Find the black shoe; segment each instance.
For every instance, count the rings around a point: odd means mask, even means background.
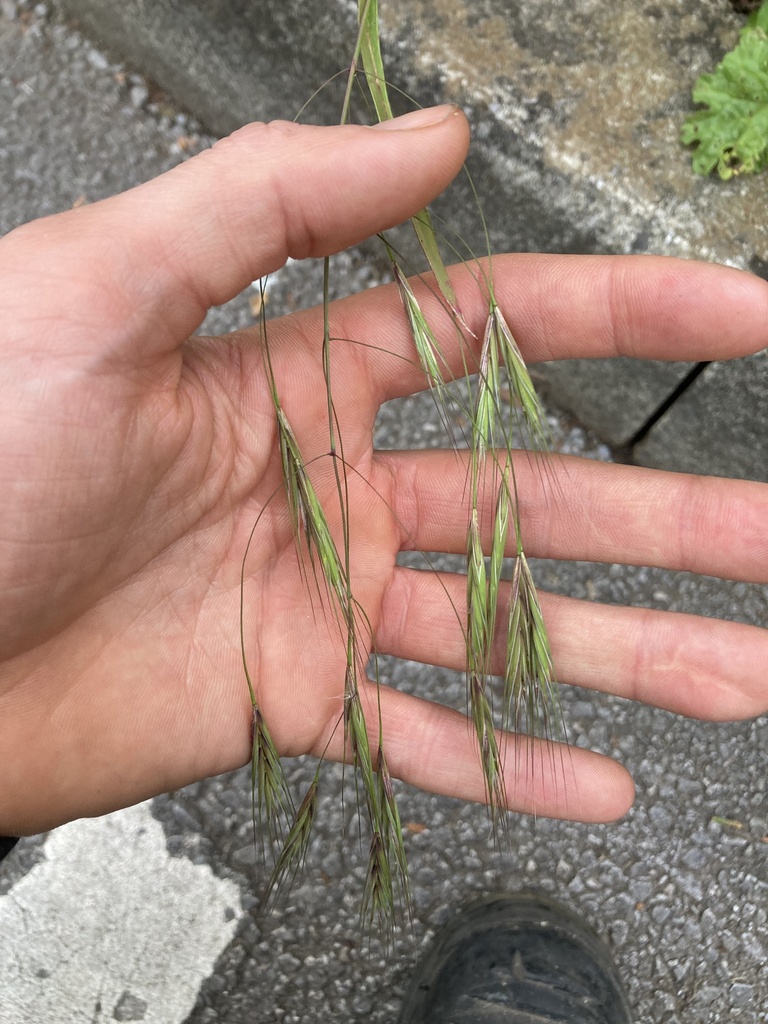
[[[12,837],[0,836],[0,860],[1,862],[14,847],[18,841],[18,837]]]
[[[544,896],[526,894],[488,897],[471,905],[441,932],[418,965],[397,1024],[548,1024],[562,1021],[571,1024],[632,1024],[631,1012],[618,972],[605,945],[583,919],[565,907]]]

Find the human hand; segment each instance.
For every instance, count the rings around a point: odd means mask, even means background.
[[[343,753],[343,732],[337,729],[343,691],[344,651],[313,608],[281,499],[269,500],[282,480],[273,413],[257,329],[217,339],[188,339],[211,305],[222,303],[290,257],[319,256],[341,249],[414,213],[449,183],[468,145],[466,121],[450,109],[433,126],[402,130],[253,125],[164,176],[125,195],[24,226],[0,241],[2,379],[0,480],[0,834],[34,833],[75,817],[101,813],[242,765],[250,756],[251,706],[242,671],[238,624],[241,561],[255,517],[263,513],[246,568],[246,644],[259,702],[281,754]],[[349,473],[354,583],[382,653],[461,668],[465,642],[446,593],[461,607],[465,581],[395,566],[399,549],[465,551],[464,470],[455,453],[376,453],[372,447],[372,425],[380,403],[423,387],[423,375],[381,349],[410,356],[410,342],[396,291],[385,287],[334,305],[331,334],[371,344],[339,348],[333,375]],[[494,261],[496,293],[528,360],[593,356],[708,359],[741,356],[765,344],[768,285],[733,270],[661,259],[509,256]],[[768,487],[563,459],[556,462],[557,502],[524,456],[517,467],[528,555],[649,564],[762,582],[768,581]],[[559,678],[707,718],[749,717],[768,708],[768,636],[757,628],[653,611],[610,608],[542,595]],[[382,706],[389,770],[417,786],[481,801],[485,785],[465,719],[458,712],[384,688]],[[326,401],[320,364],[321,314],[312,310],[270,324],[270,346],[284,406],[308,460],[328,450]],[[511,807],[589,820],[608,820],[626,811],[634,793],[628,773],[609,758],[574,748],[567,793],[550,778],[516,779],[510,757],[507,788]],[[471,277],[458,270],[454,280],[464,315],[479,334],[484,313]],[[313,476],[326,499],[334,494],[327,460],[317,459]],[[441,340],[456,373],[462,371],[455,335],[449,330]],[[370,723],[376,729],[376,704],[369,690]]]

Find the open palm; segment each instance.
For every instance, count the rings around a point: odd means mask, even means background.
[[[334,252],[417,211],[451,180],[466,153],[467,122],[450,107],[394,130],[254,125],[172,172],[123,196],[23,227],[0,241],[0,289],[4,309],[0,468],[0,834],[35,832],[81,815],[97,814],[244,764],[250,756],[250,702],[243,675],[238,624],[241,564],[251,529],[259,517],[246,565],[245,644],[260,704],[280,753],[344,753],[340,719],[345,657],[339,635],[297,559],[285,502],[273,412],[258,330],[188,340],[207,311],[287,259]],[[466,468],[454,452],[376,453],[371,443],[374,420],[381,402],[422,388],[396,291],[386,287],[333,306],[330,333],[366,344],[337,343],[334,359],[334,386],[350,489],[350,540],[353,583],[381,652],[460,669],[465,645],[455,611],[464,598],[464,580],[397,567],[399,550],[464,551]],[[666,260],[519,256],[495,260],[496,288],[528,360],[616,354],[679,359],[725,358],[754,351],[765,342],[768,287],[733,270]],[[544,478],[522,458],[518,467],[527,550],[533,556],[644,563],[764,582],[768,579],[768,487],[566,460],[557,463],[557,503],[548,500]],[[558,677],[706,718],[755,715],[768,708],[768,639],[762,629],[668,614],[597,606],[544,596]],[[384,689],[381,705],[391,771],[425,789],[482,800],[484,783],[464,717],[436,704]],[[332,523],[339,527],[320,353],[322,311],[310,311],[270,324],[270,347],[281,398]],[[576,749],[568,792],[542,778],[507,781],[511,806],[602,821],[622,814],[632,799],[632,782],[619,764]],[[469,325],[481,326],[483,311],[470,275],[458,268],[453,278]],[[462,360],[448,325],[442,342],[457,374]],[[362,698],[376,729],[376,705],[371,692]]]

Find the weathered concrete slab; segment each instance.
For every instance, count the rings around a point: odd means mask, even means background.
[[[562,360],[542,368],[550,394],[557,404],[571,412],[614,447],[623,449],[657,410],[667,395],[671,394],[690,371],[692,364],[684,363],[641,362],[629,359],[597,360]],[[631,401],[626,400],[631,387]]]
[[[676,470],[700,472],[739,478],[768,480],[768,447],[765,443],[768,420],[768,350],[757,355],[732,363],[711,364],[659,421],[643,442],[636,446],[635,457],[640,464]],[[743,442],[750,436],[763,443],[756,451]]]
[[[381,2],[384,52],[393,82],[424,103],[447,98],[460,102],[472,118],[475,140],[471,165],[483,199],[495,249],[589,252],[652,252],[716,260],[764,272],[768,264],[768,224],[765,179],[702,180],[691,173],[689,155],[678,143],[679,128],[690,106],[690,91],[697,74],[710,69],[735,41],[743,20],[726,0],[676,0],[606,4],[601,0],[520,0],[411,0],[407,5]],[[224,133],[251,119],[292,116],[314,89],[348,63],[355,35],[355,4],[349,0],[286,0],[282,3],[217,0],[181,5],[173,0],[129,0],[117,5],[93,0],[58,0],[71,18],[121,56],[152,76],[215,132]],[[636,433],[691,368],[684,364],[657,366],[593,363],[547,368],[558,400],[611,441],[620,444]],[[339,92],[331,88],[320,93],[305,116],[310,119],[335,120],[340,106]],[[470,197],[465,191],[451,207],[467,210],[455,226],[476,246],[482,244]],[[765,426],[753,415],[751,430],[743,439],[745,452],[765,449]]]
[[[582,0],[578,5],[538,0],[510,5],[502,0],[413,0],[407,5],[381,4],[385,52],[394,83],[425,103],[449,96],[473,112],[477,148],[485,151],[499,190],[482,189],[496,224],[518,215],[529,194],[545,195],[552,217],[539,227],[544,243],[555,217],[572,226],[572,247],[628,251],[658,250],[746,264],[755,259],[768,260],[768,225],[754,211],[766,208],[762,180],[737,179],[728,184],[695,178],[677,138],[696,74],[711,67],[734,41],[742,22],[725,0],[670,0],[662,6],[649,3],[607,5],[599,0]],[[255,117],[292,116],[315,88],[348,63],[355,36],[354,4],[344,0],[305,0],[280,4],[211,0],[181,6],[173,0],[129,0],[116,6],[95,0],[59,0],[64,9],[83,27],[157,79],[216,132],[223,133]],[[331,90],[317,98],[306,115],[328,120],[338,114],[338,94]]]
[[[122,59],[129,61],[160,84],[216,134],[224,135],[250,120],[293,117],[316,87],[336,73],[348,60],[355,42],[355,16],[353,6],[340,0],[304,0],[300,3],[252,2],[248,0],[202,0],[193,4],[181,4],[174,0],[131,0],[118,4],[106,4],[99,0],[64,0],[58,4],[84,30]],[[321,97],[317,106],[318,120],[332,117],[330,97]]]

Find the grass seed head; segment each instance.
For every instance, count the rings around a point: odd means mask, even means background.
[[[252,747],[251,770],[252,799],[255,818],[261,821],[271,839],[279,837],[283,831],[283,822],[290,819],[293,809],[293,804],[282,764],[266,724],[259,708],[253,704],[252,719]]]
[[[521,352],[499,307],[494,304],[489,319],[492,323],[491,331],[496,335],[502,361],[507,371],[511,390],[518,402],[528,447],[537,451],[547,451],[551,446],[550,432],[543,407],[537,394]]]
[[[433,331],[425,317],[410,285],[395,261],[392,262],[393,272],[410,327],[419,362],[426,376],[430,387],[438,389],[441,394],[445,386],[445,380],[441,363],[443,358]]]
[[[301,804],[296,812],[293,822],[280,852],[268,885],[266,899],[268,903],[273,893],[290,889],[296,876],[304,866],[308,850],[312,827],[317,807],[318,795],[318,778],[316,774]]]

